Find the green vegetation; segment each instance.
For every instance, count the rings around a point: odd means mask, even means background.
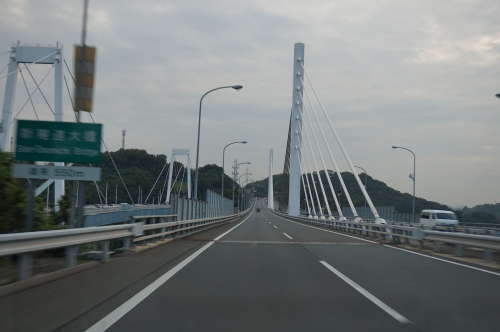
[[[495,204],[489,204],[477,205],[471,208],[464,207],[462,211],[458,211],[457,215],[461,216],[461,221],[468,223],[495,223],[500,224],[500,202]]]
[[[6,233],[21,232],[25,231],[26,199],[27,195],[26,190],[28,182],[24,179],[17,179],[10,176],[11,165],[15,163],[12,153],[0,151],[0,233]],[[44,204],[42,199],[38,197],[35,199],[34,222],[34,231],[57,229],[64,227],[59,225],[61,221],[65,220],[64,213],[54,213],[47,215],[44,210]]]
[[[388,186],[383,182],[368,176],[367,186],[369,195],[375,206],[390,206],[394,205],[397,213],[411,213],[412,209],[412,195],[406,193],[402,193]],[[364,197],[353,174],[349,172],[342,172],[342,177],[355,206],[364,206]],[[451,210],[446,205],[416,197],[416,211],[418,212],[424,209],[430,209]],[[333,171],[329,171],[332,184],[337,193],[341,208],[348,206],[347,196],[342,192],[338,193],[342,188],[337,175]],[[320,171],[320,177],[324,186],[328,201],[333,210],[336,211],[335,203],[324,171]],[[253,183],[257,192],[256,196],[264,197],[267,196],[267,186],[268,178]],[[273,175],[273,186],[276,191],[280,191],[283,174]],[[316,182],[320,180],[315,172],[313,175]],[[362,174],[360,179],[364,182],[364,174]],[[320,189],[318,183],[317,187],[320,194]],[[308,175],[311,182],[310,173]],[[276,194],[277,198],[279,198],[279,194]],[[303,191],[301,196],[304,197]]]
[[[137,203],[140,185],[142,190],[143,202],[151,204],[154,197],[156,205],[159,191],[163,191],[163,201],[166,194],[166,184],[170,163],[165,166],[166,156],[162,154],[156,155],[148,154],[146,150],[134,149],[121,149],[114,152],[104,153],[102,157],[102,180],[96,183],[101,192],[105,195],[106,189],[106,183],[108,183],[108,204],[114,204],[116,189],[118,189],[117,203]],[[222,167],[215,165],[206,165],[199,168],[198,197],[204,198],[208,188],[220,194]],[[172,181],[174,183],[172,193],[183,195],[187,195],[187,169],[182,163],[174,162]],[[96,184],[90,183],[87,186],[86,204],[95,204],[104,203],[104,198],[97,193]],[[226,197],[230,198],[232,194],[232,179],[226,175],[224,193]],[[130,196],[127,192],[112,162],[114,161],[128,189]],[[194,182],[194,169],[190,169],[191,177]],[[163,172],[155,186],[157,178],[165,165]],[[145,200],[152,189],[151,195]]]

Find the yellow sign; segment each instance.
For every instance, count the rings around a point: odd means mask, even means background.
[[[83,68],[81,59],[82,51],[82,46],[75,45],[75,71],[74,69],[76,85],[75,86],[75,104],[74,102],[75,111],[81,111],[92,112],[93,89],[94,85],[95,62],[96,58],[96,48],[94,47],[85,46],[85,52],[83,66]],[[83,88],[79,89],[82,82],[82,68],[83,70]],[[80,98],[80,93],[82,94],[83,98]]]

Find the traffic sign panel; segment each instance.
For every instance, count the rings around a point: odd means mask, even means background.
[[[16,146],[15,151],[17,160],[34,161],[54,161],[80,163],[101,164],[101,140],[102,124],[96,124],[64,122],[17,120],[17,125]]]
[[[41,165],[19,164],[13,164],[11,170],[11,176],[15,178],[22,178],[45,179],[89,181],[101,181],[101,168],[95,167],[73,167],[63,166]]]

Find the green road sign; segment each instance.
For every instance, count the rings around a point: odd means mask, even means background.
[[[17,160],[34,161],[48,161],[99,164],[101,163],[101,140],[102,124],[96,124],[65,122],[37,121],[17,120],[17,127],[16,144],[15,151]]]

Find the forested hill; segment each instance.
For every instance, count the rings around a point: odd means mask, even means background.
[[[153,189],[147,203],[151,204],[154,197],[156,204],[159,191],[164,190],[162,201],[165,199],[167,177],[170,163],[165,164],[167,157],[162,154],[155,155],[148,154],[146,150],[134,149],[120,149],[120,150],[102,155],[102,180],[96,183],[105,196],[107,182],[108,186],[108,203],[115,203],[115,193],[118,188],[117,203],[128,203],[137,202],[139,193],[139,186],[142,190],[144,204],[149,193]],[[216,165],[206,165],[199,168],[199,180],[198,187],[199,197],[204,198],[207,188],[220,193],[222,168]],[[185,165],[176,161],[173,168],[173,177],[172,182],[176,181],[172,193],[187,195],[187,170]],[[86,204],[96,204],[100,202],[95,183],[88,183]],[[226,175],[225,180],[225,197],[231,197],[232,191],[232,179]],[[119,171],[130,194],[128,194],[115,168],[114,163]],[[194,169],[191,169],[192,179],[192,185],[194,188]],[[185,160],[181,161],[185,164]]]
[[[412,195],[398,191],[388,186],[383,182],[367,176],[367,190],[375,206],[390,206],[394,205],[397,213],[412,213]],[[342,172],[342,177],[355,206],[364,206],[364,197],[359,187],[353,174],[349,172]],[[423,209],[431,209],[450,210],[450,208],[437,202],[430,201],[417,197],[416,200],[416,211],[417,213]],[[254,182],[254,187],[257,192],[256,195],[263,197],[267,196],[267,192],[268,178]],[[336,210],[332,194],[324,171],[321,171],[320,174],[330,206]],[[274,191],[278,193],[281,189],[283,174],[278,174],[273,176],[273,183]],[[340,182],[337,175],[332,170],[330,176],[334,189],[338,192],[341,188]],[[345,193],[340,193],[338,197],[341,207],[349,206]],[[365,179],[365,175],[363,172],[360,177],[364,184]],[[318,176],[314,172],[314,176],[316,183],[318,180]],[[319,184],[317,184],[318,193],[321,195]],[[310,173],[308,175],[310,180]],[[279,199],[279,192],[277,195]]]

